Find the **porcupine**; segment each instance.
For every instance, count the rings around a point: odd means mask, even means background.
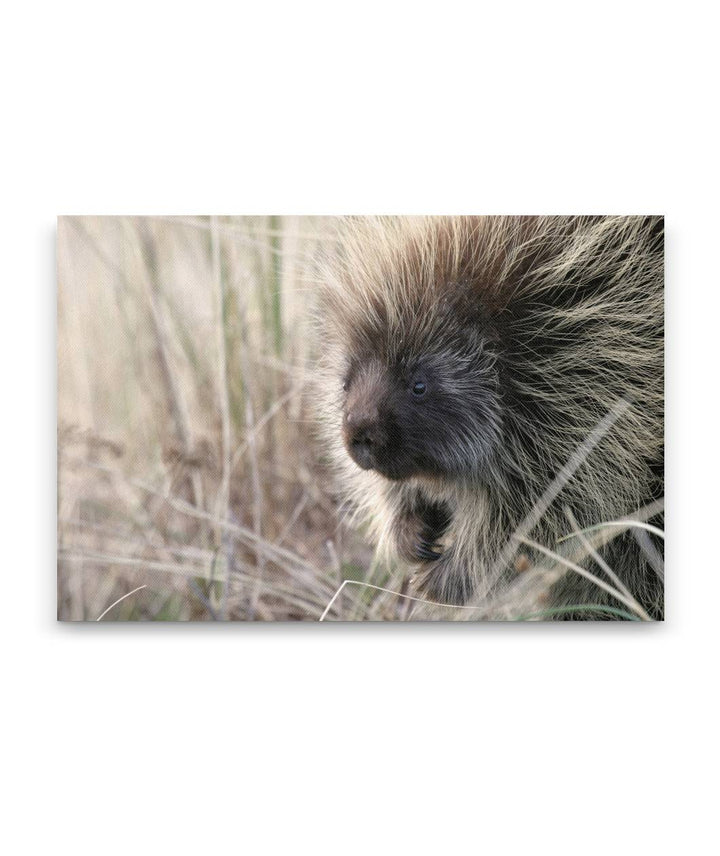
[[[318,312],[321,343],[318,382],[325,441],[338,472],[338,484],[358,516],[368,521],[379,548],[411,566],[418,595],[443,603],[463,604],[498,591],[514,574],[512,561],[495,573],[508,542],[573,454],[620,401],[624,408],[527,535],[551,548],[575,526],[587,527],[622,518],[659,499],[663,492],[663,217],[652,216],[345,217],[338,232],[337,251],[322,264]],[[663,584],[659,570],[640,547],[632,529],[621,530],[601,551],[608,564],[652,618],[663,618]],[[608,617],[612,610],[588,611],[588,604],[621,606],[594,583],[568,571],[551,588],[548,599],[562,618]]]

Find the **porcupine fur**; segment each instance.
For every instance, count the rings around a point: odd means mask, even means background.
[[[568,507],[581,528],[623,518],[663,495],[663,218],[651,216],[346,217],[338,231],[337,250],[322,263],[319,309],[320,357],[318,383],[324,440],[337,472],[339,488],[359,519],[367,521],[380,550],[413,568],[416,594],[443,603],[485,602],[513,580],[512,562],[497,575],[497,564],[511,536],[570,457],[620,401],[627,408],[588,455],[529,535],[552,549],[569,532]],[[608,563],[651,617],[663,616],[663,582],[628,529],[617,536],[601,551]],[[550,605],[619,603],[573,571],[562,575],[550,592]],[[562,617],[607,617],[607,612],[568,611]]]

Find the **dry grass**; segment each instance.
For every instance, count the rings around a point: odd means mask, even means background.
[[[313,442],[311,404],[305,395],[310,361],[307,306],[311,261],[319,244],[330,239],[326,220],[310,218],[65,218],[58,223],[59,473],[58,528],[59,549],[58,616],[82,621],[96,618],[115,600],[141,584],[148,587],[115,607],[104,619],[318,619],[341,580],[370,566],[371,551],[359,538],[341,528],[319,450]]]

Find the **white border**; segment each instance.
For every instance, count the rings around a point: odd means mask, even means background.
[[[141,4],[130,0],[116,5],[76,2],[15,7],[4,31],[3,290],[3,545],[3,759],[8,852],[113,853],[313,852],[344,853],[704,853],[718,840],[711,823],[717,753],[716,511],[717,287],[716,47],[710,5],[625,2],[474,5],[461,3]],[[54,215],[61,213],[342,213],[347,212],[666,213],[667,222],[667,293],[668,605],[665,625],[487,626],[60,626],[54,622]]]

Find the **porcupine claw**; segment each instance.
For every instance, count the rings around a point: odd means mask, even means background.
[[[424,539],[420,539],[417,548],[417,556],[423,561],[435,561],[441,558],[442,554],[442,548],[438,544],[429,542]]]

